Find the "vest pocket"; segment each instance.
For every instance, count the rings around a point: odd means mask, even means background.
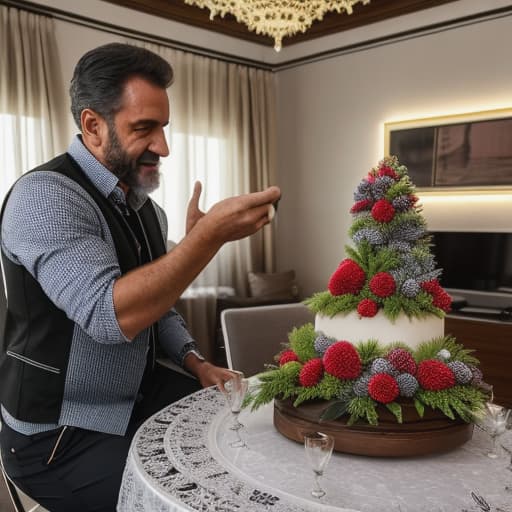
[[[60,369],[31,359],[19,354],[9,350],[6,351],[7,356],[14,358],[22,362],[40,369],[57,374],[61,373]]]

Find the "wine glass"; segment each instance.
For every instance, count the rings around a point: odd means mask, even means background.
[[[243,401],[249,386],[249,380],[244,378],[242,372],[238,372],[235,376],[224,384],[225,394],[232,416],[232,422],[229,428],[237,433],[237,440],[229,445],[233,447],[241,447],[245,446],[245,442],[240,438],[239,430],[244,426],[238,419]]]
[[[491,451],[487,453],[487,456],[491,458],[498,458],[497,449],[497,440],[506,430],[507,421],[510,415],[510,410],[491,402],[486,402],[482,417],[478,418],[476,422],[479,427],[490,435],[492,442],[492,447]]]
[[[502,444],[502,448],[507,452],[510,457],[509,465],[508,465],[506,469],[512,472],[512,448],[509,448]],[[509,412],[507,421],[506,422],[506,430],[512,430],[512,413]],[[508,486],[505,488],[508,490],[512,490],[512,488]]]
[[[319,483],[319,479],[322,475],[330,459],[334,445],[334,438],[328,435],[320,432],[312,432],[304,434],[304,443],[307,460],[315,475],[315,486],[311,492],[312,496],[316,498],[320,498],[324,496],[325,492],[321,487]]]

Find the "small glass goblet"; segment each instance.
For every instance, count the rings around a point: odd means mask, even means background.
[[[486,454],[490,458],[497,458],[498,456],[497,451],[498,439],[505,431],[508,418],[510,414],[510,410],[496,404],[490,402],[486,402],[483,417],[477,419],[477,425],[483,430],[488,433],[492,441],[492,446],[491,451]]]
[[[502,443],[502,448],[507,452],[510,457],[509,465],[507,466],[507,470],[512,472],[512,447],[510,448],[509,448],[503,444]],[[505,425],[506,430],[512,430],[512,412],[509,411],[508,417],[506,423],[506,427]],[[512,490],[512,488],[508,486],[505,488],[508,490]]]
[[[233,447],[241,447],[245,446],[245,442],[240,437],[239,431],[244,425],[238,420],[244,398],[248,391],[249,383],[248,379],[243,378],[243,374],[239,373],[224,384],[226,399],[232,415],[232,422],[229,428],[237,433],[237,440],[229,445]]]
[[[325,492],[319,484],[319,479],[323,474],[326,467],[330,459],[334,445],[334,439],[329,435],[319,432],[309,432],[304,435],[304,443],[306,456],[310,466],[314,472],[315,478],[315,486],[311,492],[312,496],[316,498],[320,498],[324,496]]]

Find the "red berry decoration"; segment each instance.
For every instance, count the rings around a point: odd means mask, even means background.
[[[428,293],[432,295],[434,295],[438,293],[443,290],[440,284],[437,279],[432,279],[434,280],[426,281],[421,283],[421,288]]]
[[[328,288],[331,294],[335,296],[349,293],[356,294],[361,290],[366,280],[366,275],[363,269],[354,261],[350,259],[346,259],[341,262],[338,268],[331,277],[328,284]]]
[[[380,373],[372,376],[368,385],[368,392],[370,397],[379,402],[384,404],[392,402],[399,396],[399,387],[394,377],[388,374]]]
[[[360,301],[357,307],[358,314],[362,317],[369,317],[367,318],[373,317],[377,314],[378,310],[378,304],[371,299],[366,298]]]
[[[372,205],[372,201],[369,199],[364,199],[359,201],[358,201],[351,207],[350,212],[351,213],[356,213],[361,211],[366,210]]]
[[[329,347],[326,351],[323,357],[323,362],[326,372],[340,379],[353,379],[358,377],[361,372],[361,360],[359,354],[351,343],[347,341],[338,341]]]
[[[377,296],[383,298],[388,297],[394,294],[396,290],[396,284],[394,279],[392,275],[386,272],[379,272],[373,276],[369,283],[370,290]]]
[[[384,167],[379,168],[378,173],[379,176],[388,176],[398,181],[399,177],[392,168],[387,166],[382,166]]]
[[[321,380],[324,370],[322,359],[318,358],[314,358],[306,362],[302,368],[299,375],[299,380],[301,385],[305,387],[310,387],[316,385]]]
[[[441,309],[446,313],[451,310],[451,306],[452,300],[450,295],[445,291],[441,289],[440,291],[433,295],[433,305]]]
[[[402,373],[408,373],[415,376],[417,370],[417,366],[410,352],[404,349],[398,348],[392,350],[387,356],[386,358],[391,364],[395,369]]]
[[[416,376],[419,383],[424,389],[436,391],[453,387],[455,385],[456,381],[453,371],[444,363],[438,360],[430,359],[432,360],[425,360],[418,365],[417,374]]]
[[[384,223],[388,223],[393,219],[395,214],[395,210],[393,206],[389,201],[385,199],[381,199],[375,203],[371,210],[372,217],[378,222]]]
[[[371,173],[369,173],[367,177],[367,182],[371,184],[375,183],[375,179],[376,179],[375,175]]]
[[[280,356],[279,361],[279,365],[282,366],[287,363],[291,361],[297,361],[299,360],[297,355],[294,351],[290,350],[285,350]]]

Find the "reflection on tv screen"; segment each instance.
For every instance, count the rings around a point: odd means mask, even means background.
[[[444,287],[480,291],[512,293],[512,233],[470,232],[432,232],[432,251],[436,258],[437,266],[443,270],[440,281]]]

